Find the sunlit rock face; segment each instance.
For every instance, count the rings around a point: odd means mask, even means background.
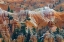
[[[44,35],[44,42],[54,42],[55,40],[54,39],[54,35],[50,34],[48,30]]]
[[[37,42],[37,37],[34,35],[33,34],[30,38],[30,41],[33,42]]]
[[[26,19],[26,15],[28,14],[30,19],[30,21],[27,20],[27,21],[24,22],[26,23],[26,26],[30,28],[33,27],[33,26],[37,28],[38,27],[38,28],[41,28],[46,26],[49,25],[50,26],[52,23],[55,23],[53,25],[56,25],[57,27],[61,27],[64,26],[64,13],[61,13],[61,12],[56,12],[56,11],[54,11],[53,9],[51,9],[49,7],[43,7],[43,8],[36,9],[32,11],[31,10],[22,10],[19,13],[11,13],[4,10],[3,10],[0,8],[0,24],[4,23],[3,24],[6,24],[7,22],[2,20],[5,18],[6,19],[4,16],[8,16],[8,14],[12,15],[15,21],[18,21],[18,22],[20,21],[20,22]],[[51,21],[51,23],[48,22]],[[22,18],[24,18],[22,19]],[[49,25],[50,24],[50,25]],[[61,24],[61,25],[60,25]]]
[[[48,25],[49,26],[53,26],[51,27],[52,29],[52,30],[57,27],[61,28],[64,27],[64,12],[57,12],[54,10],[49,8],[49,7],[45,7],[43,8],[37,9],[33,11],[29,11],[29,15],[31,20],[30,21],[26,21],[26,25],[29,27],[35,26],[33,27],[38,27],[39,29]],[[48,22],[51,21],[51,23]],[[55,28],[54,26],[55,24]]]
[[[40,28],[47,25],[48,22],[51,21],[53,22],[55,18],[54,14],[54,10],[49,8],[50,7],[46,7],[42,8],[37,11],[29,11],[29,15],[31,20],[29,21],[33,24],[32,27],[34,25],[36,27],[40,27]],[[28,23],[28,25],[29,25],[29,24]]]

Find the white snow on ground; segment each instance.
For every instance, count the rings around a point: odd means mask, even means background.
[[[51,15],[55,14],[54,13],[54,10],[49,8],[50,7],[42,7],[44,8],[39,8],[32,11],[28,10],[20,10],[19,14],[20,13],[21,14],[25,14],[25,12],[29,12],[27,13],[30,14],[30,19],[31,17],[31,15],[37,14],[41,14],[42,16],[41,15],[42,19],[43,19],[48,22],[49,21],[54,21],[54,16],[52,16]],[[0,15],[1,15],[5,13],[5,15],[11,14],[12,15],[15,13],[6,12],[8,11],[2,10],[0,7]],[[50,16],[51,16],[52,17],[48,18]]]
[[[0,7],[0,15],[4,14],[3,13],[3,11]]]
[[[50,7],[44,7],[43,13],[46,14],[52,14],[54,10],[49,8]]]
[[[44,8],[39,8],[34,10],[38,12],[39,10],[43,16],[44,13],[44,15],[49,14],[53,14],[54,10],[49,8],[50,7],[42,7]]]
[[[5,10],[4,12],[7,17],[8,14],[7,10],[6,12]]]
[[[11,14],[11,13],[1,9],[0,7],[0,15],[5,14],[6,15]]]
[[[0,8],[0,15],[2,16],[4,13],[6,17],[7,15],[8,17],[8,14],[12,15],[14,17],[14,20],[18,21],[19,20],[15,18],[17,15],[18,18],[17,13],[13,13],[3,10]],[[6,24],[6,22],[3,23]],[[5,17],[4,16],[4,18],[5,18]]]
[[[32,14],[36,13],[37,14],[39,12],[41,12],[41,14],[52,14],[54,10],[49,8],[50,7],[42,7],[44,8],[39,8],[34,10],[34,11],[27,10],[27,11]],[[3,12],[8,13],[7,11],[3,10],[0,8],[0,14],[5,13]],[[24,13],[26,10],[20,10],[20,13]],[[36,10],[37,10],[37,11],[36,12]]]
[[[50,7],[44,7],[42,8],[36,9],[32,11],[28,10],[28,14],[30,15],[30,20],[31,18],[30,22],[32,23],[37,27],[36,21],[33,16],[34,15],[38,14],[38,18],[40,13],[40,15],[41,19],[45,20],[45,22],[53,21],[51,22],[53,22],[55,18],[54,15],[54,10],[49,8]],[[22,14],[27,10],[21,10],[20,13]],[[47,16],[46,17],[46,15],[47,15]],[[53,16],[52,17],[52,15],[53,15]]]
[[[42,19],[43,19],[48,22],[50,21],[54,21],[55,17],[54,19],[54,10],[49,8],[50,7],[42,7],[44,8],[39,8],[32,11],[29,11],[30,16],[34,14],[41,14],[42,15]]]
[[[44,16],[46,16],[48,21],[54,21],[54,10],[49,8],[50,7],[44,7],[44,11],[43,9],[42,14],[44,14]],[[47,16],[48,16],[48,17],[47,18]],[[51,18],[48,18],[49,17]]]

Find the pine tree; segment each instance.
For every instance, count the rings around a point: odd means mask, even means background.
[[[2,41],[3,42],[5,42],[4,38]]]
[[[8,24],[10,28],[11,31],[12,28],[12,24],[10,24],[10,20],[14,19],[13,18],[12,16],[8,14],[8,16],[7,16],[9,19],[9,24]]]
[[[12,10],[9,12],[13,13],[13,10]]]
[[[26,36],[26,27],[25,23],[22,23],[21,30],[21,32],[24,33],[22,34]]]
[[[54,8],[55,7],[54,3],[52,8]]]
[[[56,29],[57,34],[59,34],[59,28]]]
[[[36,30],[33,26],[33,28],[32,31],[34,36],[36,34]]]
[[[14,19],[13,18],[12,15],[8,14],[9,21],[10,20]]]
[[[1,32],[0,34],[0,38],[2,38]]]
[[[54,33],[53,31],[53,35],[55,36],[56,39],[56,35],[59,34],[60,35],[59,29],[58,27]]]
[[[8,14],[8,16],[7,16],[9,19],[9,23],[10,25],[10,20],[14,19],[13,18],[12,16]]]
[[[63,10],[61,6],[60,8],[60,12],[64,11]]]
[[[30,20],[28,13],[28,12],[27,10],[26,15],[27,13],[25,21],[28,20]]]
[[[42,42],[42,41],[39,35],[41,34],[38,34],[37,39],[38,42]]]
[[[19,29],[17,28],[16,27],[12,35],[12,40],[17,39],[17,38],[19,34]]]
[[[8,10],[6,11],[13,13],[13,9],[12,11],[8,5]]]
[[[60,35],[64,38],[64,29],[60,31]]]
[[[24,42],[29,42],[31,34],[30,33],[30,29],[28,29],[28,32],[26,37],[26,41]]]
[[[59,31],[59,29],[58,27],[54,33],[53,31],[54,35],[61,33]]]
[[[61,0],[59,0],[59,3],[61,3]]]
[[[10,12],[10,7],[8,5],[8,10],[6,11]]]

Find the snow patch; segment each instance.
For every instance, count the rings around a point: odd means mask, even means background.
[[[0,7],[0,15],[4,14],[3,13],[3,11]]]
[[[43,20],[50,22],[48,21],[54,21],[55,17],[54,19],[54,10],[49,8],[50,7],[44,7],[44,10],[41,10],[42,17],[43,15],[45,19],[46,17],[46,19]]]

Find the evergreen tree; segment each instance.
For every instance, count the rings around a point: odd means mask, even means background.
[[[5,42],[4,38],[2,41],[3,42]]]
[[[38,36],[41,37],[42,36],[41,32],[41,28],[39,31],[38,29]]]
[[[13,10],[12,10],[9,12],[13,13]]]
[[[56,7],[55,6],[55,5],[54,3],[52,8]]]
[[[24,33],[22,34],[26,36],[26,27],[25,23],[22,23],[21,30],[21,32]]]
[[[42,42],[41,39],[38,38],[38,42]]]
[[[19,34],[19,30],[20,29],[16,28],[13,33],[12,36],[12,40],[17,39],[17,38]]]
[[[10,28],[11,31],[12,25],[11,23],[10,25],[10,20],[14,19],[13,18],[12,16],[8,14],[8,16],[7,16],[9,19],[9,24],[8,24]]]
[[[57,28],[56,31],[57,34],[59,34],[59,28]]]
[[[27,10],[26,15],[27,13],[25,21],[28,20],[30,20],[28,13],[28,12]]]
[[[36,30],[33,26],[33,28],[32,31],[34,36],[36,34]]]
[[[1,32],[0,34],[0,38],[2,38]]]
[[[59,29],[58,27],[54,33],[53,31],[54,35],[61,33],[59,31]]]
[[[14,19],[13,18],[12,16],[8,14],[9,22],[9,24],[8,24],[10,28],[10,31],[12,31],[12,24],[10,24],[10,20]]]
[[[8,5],[8,10],[6,11],[13,13],[13,9],[12,11]]]
[[[12,15],[8,14],[8,16],[6,16],[10,19],[8,20],[11,20],[13,19]]]
[[[10,12],[10,7],[8,5],[8,10],[6,11]]]
[[[24,42],[29,42],[31,34],[30,33],[30,29],[28,29],[28,32],[26,37],[26,41]]]
[[[64,29],[60,31],[60,35],[64,38]]]
[[[37,38],[37,42],[42,42],[42,40],[38,34]]]
[[[61,0],[59,0],[59,3],[61,3]]]
[[[63,10],[61,6],[60,8],[60,12],[64,11]]]

